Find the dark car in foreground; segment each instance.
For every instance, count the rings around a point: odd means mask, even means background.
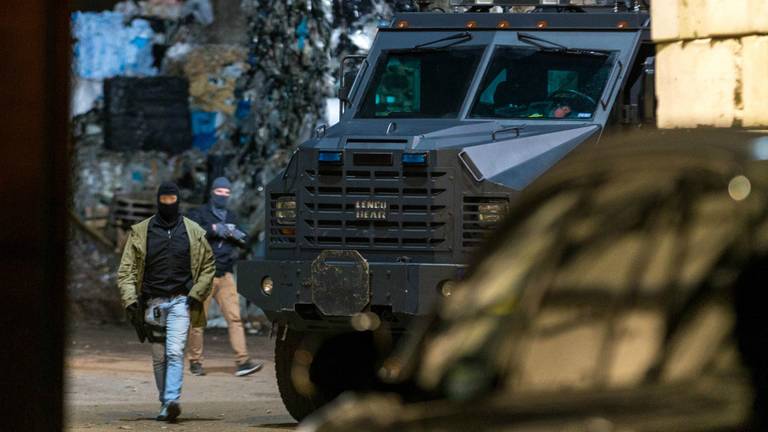
[[[757,131],[642,131],[620,137],[622,143],[601,144],[574,154],[528,188],[511,209],[504,227],[483,252],[468,274],[439,305],[434,315],[423,322],[387,361],[379,373],[400,391],[342,397],[301,424],[300,431],[313,431],[746,431],[753,414],[763,415],[768,324],[762,300],[768,261],[768,136]]]

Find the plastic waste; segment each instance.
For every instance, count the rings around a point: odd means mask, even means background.
[[[207,26],[213,23],[214,19],[214,15],[212,6],[209,0],[187,0],[184,4],[181,12],[182,16],[192,16],[200,23]]]
[[[141,19],[126,20],[126,15],[116,12],[74,12],[72,16],[73,35],[76,40],[74,48],[74,63],[76,73],[79,77],[98,80],[118,76],[154,76],[159,72],[153,65],[152,41],[155,35],[148,21]]]

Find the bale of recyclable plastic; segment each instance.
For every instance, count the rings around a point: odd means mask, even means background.
[[[182,60],[183,64],[182,69],[190,84],[190,93],[192,106],[199,110],[210,112],[221,112],[232,116],[237,108],[237,101],[235,95],[235,89],[239,78],[251,68],[247,61],[247,49],[243,47],[223,45],[204,45],[192,49]]]
[[[129,78],[120,77],[106,80],[104,87],[105,109],[105,147],[111,150],[127,151],[140,150],[154,150],[174,154],[180,153],[190,148],[192,144],[192,139],[188,101],[188,84],[186,79],[175,77]]]

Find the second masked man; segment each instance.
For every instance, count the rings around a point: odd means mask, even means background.
[[[262,369],[262,363],[252,361],[248,353],[243,325],[240,313],[239,295],[237,291],[232,272],[237,254],[237,248],[245,245],[246,235],[238,228],[234,213],[226,209],[231,190],[231,183],[226,177],[218,177],[212,184],[209,203],[196,208],[189,212],[188,216],[206,230],[208,240],[213,250],[216,267],[212,294],[204,304],[206,315],[211,297],[216,300],[227,323],[230,343],[235,354],[236,366],[235,376],[247,376]],[[203,343],[204,329],[192,327],[189,334],[188,350],[190,363],[190,372],[195,375],[204,375],[203,363]]]

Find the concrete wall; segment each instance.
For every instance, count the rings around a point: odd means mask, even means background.
[[[652,32],[654,40],[658,41],[657,70],[658,114],[660,128],[705,126],[724,127],[738,126],[751,127],[768,126],[768,0],[663,0],[652,3]]]

